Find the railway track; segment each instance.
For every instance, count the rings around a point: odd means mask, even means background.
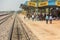
[[[1,19],[0,20],[0,25],[6,21],[9,20],[7,19],[13,15],[14,14],[11,14]]]
[[[23,23],[20,19],[16,17],[16,19],[14,20],[11,32],[10,40],[38,40],[38,38],[24,25],[23,24]]]
[[[3,14],[4,13],[0,14],[0,17],[12,14],[13,13],[7,13]]]
[[[10,31],[12,27],[13,21],[14,21],[15,13],[13,15],[11,14],[7,16],[6,15],[4,20],[3,18],[5,17],[1,18],[2,20],[0,22],[1,23],[0,26],[0,40],[9,40]]]

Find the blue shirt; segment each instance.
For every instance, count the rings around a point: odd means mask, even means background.
[[[46,18],[47,19],[49,19],[47,15]]]

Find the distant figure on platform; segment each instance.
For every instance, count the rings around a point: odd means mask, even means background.
[[[50,24],[52,24],[52,15],[50,15],[49,20],[50,20]]]
[[[45,20],[46,18],[46,24],[48,24],[49,17],[48,16],[47,14]]]
[[[32,15],[32,20],[34,20],[34,15]]]

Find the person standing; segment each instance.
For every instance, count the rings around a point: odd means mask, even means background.
[[[48,24],[49,17],[48,16],[47,14],[45,20],[46,18],[46,24]]]
[[[49,16],[50,24],[52,24],[52,15]]]
[[[32,20],[34,20],[34,15],[32,15]]]

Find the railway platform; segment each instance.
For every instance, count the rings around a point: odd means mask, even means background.
[[[60,30],[59,32],[60,28],[60,20],[53,20],[53,23],[51,25],[50,23],[48,24],[47,25],[45,21],[33,21],[28,19],[24,19],[24,15],[20,14],[19,15],[18,13],[19,19],[20,17],[23,22],[33,33],[39,40],[60,40]]]

